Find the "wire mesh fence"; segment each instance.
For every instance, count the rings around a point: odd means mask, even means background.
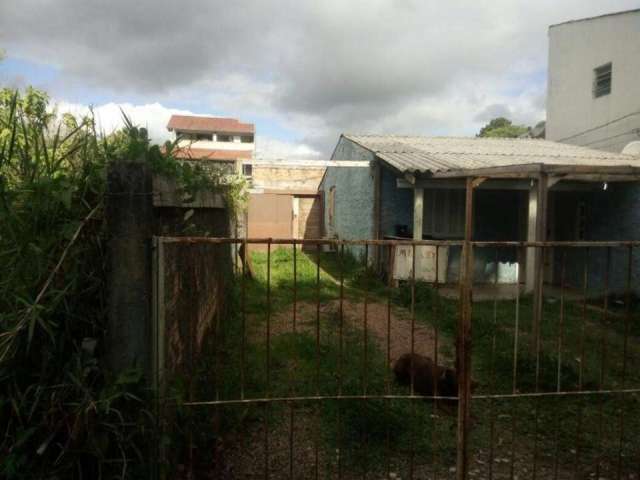
[[[179,454],[186,470],[212,473],[217,478],[637,478],[640,376],[634,367],[640,354],[635,282],[638,242],[485,242],[378,240],[358,241],[269,239],[158,238],[156,307],[158,387],[167,430],[176,429],[184,434],[186,449]],[[175,329],[179,326],[184,342],[205,341],[210,349],[187,348],[189,355],[178,361],[167,353],[176,349]],[[534,250],[540,256],[533,276],[524,272]],[[215,272],[224,258],[236,268]]]

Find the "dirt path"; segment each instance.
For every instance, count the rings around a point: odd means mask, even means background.
[[[402,354],[411,351],[411,335],[412,325],[410,313],[405,309],[392,305],[390,311],[387,304],[382,302],[367,302],[367,314],[366,327],[369,338],[373,340],[381,351],[386,353],[388,346],[391,364]],[[299,302],[296,306],[296,332],[315,334],[318,310],[317,304],[312,302]],[[416,322],[414,326],[414,352],[434,358],[436,345],[436,335],[432,328]],[[365,326],[364,314],[365,310],[364,303],[345,299],[342,304],[342,313],[345,324],[350,328],[364,330]],[[273,336],[293,331],[293,306],[291,309],[273,314],[271,321],[271,332]],[[319,310],[321,325],[335,325],[337,330],[340,317],[340,300],[333,301],[321,303]],[[450,364],[453,358],[450,340],[438,335],[438,363]],[[263,334],[262,329],[255,329],[252,334],[256,340]]]

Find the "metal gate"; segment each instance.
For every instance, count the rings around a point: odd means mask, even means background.
[[[194,238],[157,238],[154,302],[157,386],[165,430],[183,430],[177,447],[163,453],[167,459],[178,457],[192,477],[205,476],[207,458],[215,478],[638,478],[640,451],[639,428],[640,346],[634,283],[638,242],[473,242],[468,226],[464,241],[311,240]],[[537,250],[539,259],[553,249],[558,285],[544,285],[542,260],[526,267],[536,269],[534,291],[526,293],[518,280],[512,285],[500,283],[500,265],[522,264],[529,250]],[[397,285],[393,278],[395,249],[400,246],[411,249],[436,248],[433,282],[416,281],[415,259],[409,280]],[[432,393],[426,396],[418,367],[412,368],[408,386],[397,385],[392,368],[400,353],[418,353],[432,359]],[[437,283],[440,250],[449,251],[449,270],[458,265],[456,286]],[[197,437],[205,431],[214,439],[209,453]],[[266,251],[246,256],[248,244],[264,244]],[[240,244],[240,254],[233,259],[231,244]],[[455,394],[448,393],[454,371]],[[478,272],[478,260],[484,258],[483,271]]]

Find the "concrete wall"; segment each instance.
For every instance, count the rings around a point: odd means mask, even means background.
[[[631,131],[640,128],[640,52],[640,10],[558,25],[549,28],[549,51],[546,139],[618,152],[628,143],[640,139],[640,132]],[[610,94],[594,98],[592,91],[595,67],[612,62],[612,85]],[[613,121],[609,126],[585,133],[579,133]],[[614,121],[629,114],[635,114],[621,121]]]
[[[106,221],[108,226],[109,266],[107,277],[107,287],[109,291],[107,349],[109,366],[115,373],[134,366],[141,368],[149,380],[153,378],[152,347],[155,343],[153,336],[154,322],[152,314],[153,259],[152,236],[157,235],[173,236],[196,235],[228,236],[230,231],[230,220],[228,212],[215,196],[199,196],[190,204],[185,204],[168,190],[172,182],[153,180],[153,175],[147,165],[135,162],[118,162],[111,165],[107,177]],[[230,271],[232,260],[229,245],[222,248],[208,249],[209,257],[202,253],[198,258],[212,269],[219,271]],[[209,280],[201,279],[199,285],[208,287],[198,293],[203,297],[213,297],[219,290],[211,291]],[[206,304],[199,311],[199,322],[203,322],[202,312],[211,310]],[[206,269],[196,270],[197,276]]]
[[[251,179],[252,187],[258,189],[281,190],[312,191],[317,191],[324,175],[325,171],[325,166],[316,167],[304,165],[298,166],[290,164],[272,164],[256,162],[244,161],[245,164],[252,164],[252,174]]]

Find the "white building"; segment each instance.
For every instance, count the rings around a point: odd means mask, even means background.
[[[167,130],[174,133],[174,137],[177,143],[176,157],[197,160],[214,161],[239,166],[243,160],[252,159],[255,149],[255,125],[248,123],[243,123],[235,119],[229,118],[177,115],[172,115],[167,126]]]
[[[552,25],[549,29],[549,55],[546,139],[614,152],[621,152],[629,143],[640,140],[640,9],[636,9]]]

